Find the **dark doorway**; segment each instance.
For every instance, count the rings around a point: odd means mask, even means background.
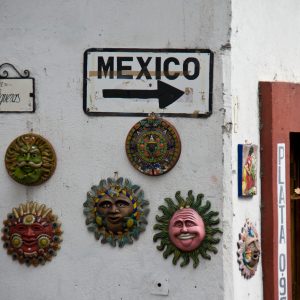
[[[292,272],[292,288],[293,300],[297,300],[300,299],[300,133],[290,133],[290,184],[291,214],[291,250]]]

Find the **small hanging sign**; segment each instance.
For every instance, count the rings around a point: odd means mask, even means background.
[[[35,91],[34,78],[30,78],[30,73],[28,70],[24,70],[24,76],[12,65],[8,63],[3,63],[5,64],[0,65],[0,113],[15,112],[28,112],[33,113],[35,110]],[[8,69],[12,70],[18,75],[15,77],[11,76],[8,71]]]

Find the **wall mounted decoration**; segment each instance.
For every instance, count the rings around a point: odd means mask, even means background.
[[[257,189],[257,145],[247,144],[239,144],[238,147],[238,197],[250,197],[256,195]]]
[[[171,170],[178,161],[181,151],[181,144],[179,136],[174,126],[164,119],[158,117],[153,113],[147,118],[143,119],[134,125],[128,134],[126,141],[126,152],[129,159],[132,164],[136,169],[144,174],[154,176],[163,174]]]
[[[199,254],[205,259],[211,260],[211,256],[207,252],[209,251],[215,254],[218,252],[214,245],[219,243],[220,239],[213,236],[218,233],[220,234],[223,232],[216,226],[220,222],[219,218],[215,218],[219,213],[210,210],[211,204],[208,200],[205,204],[202,202],[204,195],[198,193],[196,200],[191,190],[185,200],[181,195],[179,190],[175,195],[177,202],[176,204],[171,198],[165,198],[166,205],[159,206],[159,210],[164,214],[161,216],[157,215],[156,219],[159,223],[154,225],[154,229],[161,231],[153,236],[154,243],[160,239],[160,243],[157,247],[158,250],[163,251],[163,257],[166,258],[173,253],[173,264],[176,265],[180,258],[182,258],[181,267],[188,265],[191,258],[193,261],[193,267],[196,268],[199,264]]]
[[[214,53],[207,49],[172,49],[102,48],[91,48],[84,51],[83,98],[83,108],[85,113],[94,116],[146,116],[153,111],[161,115],[168,116],[196,118],[209,117],[212,113],[213,77],[213,63]]]
[[[35,111],[35,85],[34,78],[30,78],[30,73],[28,70],[24,70],[23,76],[12,64],[6,63],[0,64],[0,112],[10,113],[17,112],[27,112],[31,113]],[[9,74],[8,70],[12,70],[18,77],[14,77]]]
[[[49,179],[52,175],[56,167],[56,154],[51,144],[46,139],[39,135],[30,133],[17,137],[9,146],[6,152],[5,159],[5,164],[9,175],[17,182],[26,185],[38,185]]]
[[[250,279],[255,274],[259,260],[260,256],[260,246],[259,237],[256,229],[251,222],[247,219],[239,235],[238,250],[237,254],[238,258],[239,267],[241,271],[241,273],[246,279]]]
[[[87,199],[84,205],[84,213],[86,216],[86,223],[88,230],[94,232],[95,237],[98,241],[101,237],[101,243],[109,243],[113,246],[117,246],[122,247],[126,244],[132,244],[134,239],[138,239],[140,233],[144,231],[147,223],[146,218],[149,212],[148,205],[148,201],[144,199],[144,193],[139,186],[133,184],[127,179],[119,178],[115,179],[111,178],[107,178],[107,180],[101,180],[98,186],[92,186],[91,190],[87,193]]]
[[[4,246],[7,250],[7,254],[12,255],[12,259],[17,259],[20,263],[24,263],[36,266],[40,264],[45,264],[46,261],[50,261],[60,247],[62,231],[61,230],[61,224],[59,223],[56,215],[52,214],[52,209],[48,208],[43,204],[42,205],[32,201],[21,205],[17,208],[13,208],[12,213],[8,214],[7,219],[3,222],[4,224],[2,239],[4,242]]]

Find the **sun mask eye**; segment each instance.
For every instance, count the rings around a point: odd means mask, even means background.
[[[13,234],[11,238],[11,243],[14,248],[19,248],[21,247],[23,242],[21,236],[18,234]]]
[[[42,249],[46,248],[50,245],[50,241],[51,242],[49,237],[46,235],[42,235],[38,237],[38,244],[39,248],[43,248]]]
[[[189,220],[185,222],[186,227],[190,227],[197,226],[197,224],[192,221]]]
[[[176,221],[174,224],[174,226],[178,228],[182,228],[183,226],[183,225],[182,221]]]

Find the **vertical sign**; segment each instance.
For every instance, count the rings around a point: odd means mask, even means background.
[[[288,300],[287,277],[287,246],[286,223],[286,191],[285,152],[285,143],[277,144],[277,193],[278,215],[278,300]]]

